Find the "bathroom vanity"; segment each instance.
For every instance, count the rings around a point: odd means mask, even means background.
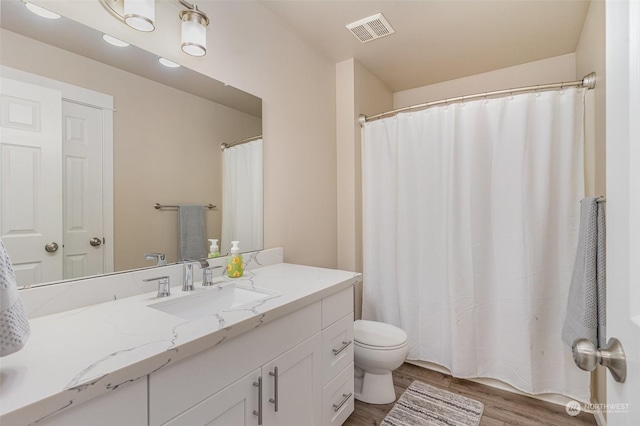
[[[30,319],[32,332],[30,340],[22,351],[2,359],[0,395],[2,399],[0,423],[4,425],[114,425],[205,425],[341,425],[353,410],[353,285],[362,278],[356,273],[281,263],[248,268],[243,278],[232,280],[219,275],[214,286],[205,288],[196,283],[196,292],[181,292],[179,279],[172,281],[171,296],[159,299],[154,291]],[[197,309],[198,304],[214,306],[211,313]]]

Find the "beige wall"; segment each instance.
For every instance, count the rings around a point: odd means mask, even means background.
[[[400,108],[426,102],[502,89],[575,80],[576,69],[574,53],[515,66],[444,82],[394,93],[394,108]]]
[[[369,115],[392,108],[392,93],[376,76],[354,59],[350,59],[336,64],[336,112],[337,134],[337,171],[338,183],[337,187],[338,213],[338,268],[362,273],[362,213],[361,148],[361,129],[358,119],[359,114]],[[362,282],[355,289],[355,318],[361,318]]]
[[[83,57],[7,31],[2,29],[1,63],[8,66],[110,95],[114,97],[114,210],[114,225],[115,271],[153,265],[142,257],[145,252],[165,252],[170,262],[177,261],[177,211],[156,211],[152,205],[157,202],[165,204],[187,203],[220,205],[222,200],[221,152],[219,144],[261,134],[261,119],[246,114]],[[221,230],[221,210],[206,212],[206,226],[208,237],[219,239]]]
[[[337,164],[337,267],[346,270],[357,271],[356,249],[359,245],[356,233],[356,224],[359,218],[356,212],[356,193],[361,191],[356,186],[356,169],[359,162],[356,158],[356,142],[357,118],[355,114],[355,93],[354,60],[350,59],[336,64],[336,128]]]
[[[606,160],[605,138],[606,132],[605,104],[606,100],[605,69],[605,5],[603,0],[592,0],[576,50],[576,80],[591,72],[596,72],[596,86],[594,90],[595,108],[595,150],[593,155],[595,182],[595,194],[602,195],[606,194],[605,166]]]
[[[265,213],[265,247],[284,247],[285,261],[325,267],[337,267],[335,100],[335,69],[332,63],[303,42],[263,6],[255,2],[233,1],[205,2],[202,7],[212,19],[207,33],[208,53],[204,58],[193,58],[179,51],[180,25],[177,17],[178,5],[171,2],[158,2],[156,8],[156,32],[142,34],[109,17],[99,2],[40,1],[36,2],[73,19],[105,32],[262,98],[263,106]]]

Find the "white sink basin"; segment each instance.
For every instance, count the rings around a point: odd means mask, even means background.
[[[148,307],[191,321],[218,314],[224,311],[232,310],[246,305],[249,310],[255,303],[272,295],[270,294],[252,290],[248,290],[236,287],[235,283],[226,283],[207,289],[198,289],[192,294],[187,295],[183,297],[172,299],[149,305]]]

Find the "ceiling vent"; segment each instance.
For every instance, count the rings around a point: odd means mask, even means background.
[[[362,19],[356,22],[351,23],[346,26],[361,43],[365,43],[377,39],[394,33],[395,31],[381,13]]]

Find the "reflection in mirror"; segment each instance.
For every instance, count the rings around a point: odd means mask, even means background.
[[[2,0],[0,60],[3,78],[17,76],[11,70],[27,71],[38,83],[39,76],[79,88],[82,95],[93,94],[101,101],[111,99],[114,111],[103,105],[94,106],[78,105],[63,90],[58,125],[61,142],[89,139],[92,134],[112,136],[112,150],[106,149],[98,167],[88,167],[75,152],[60,155],[57,178],[48,174],[32,183],[31,191],[37,192],[36,186],[48,181],[60,181],[58,189],[43,192],[51,198],[62,199],[59,213],[42,210],[43,203],[19,206],[17,197],[8,197],[7,177],[20,177],[21,167],[3,167],[0,200],[3,219],[0,235],[23,279],[18,285],[29,285],[116,271],[122,271],[155,265],[155,261],[145,259],[145,253],[164,253],[169,264],[178,260],[178,231],[176,211],[155,209],[154,204],[212,204],[218,207],[205,213],[206,238],[222,239],[221,253],[225,254],[222,225],[236,220],[226,216],[223,194],[223,153],[219,148],[221,143],[229,143],[262,134],[261,99],[183,67],[167,69],[158,63],[158,57],[133,46],[120,48],[107,44],[96,31],[64,18],[52,22],[30,15],[20,0]],[[27,249],[11,250],[10,242],[23,233],[42,234],[40,217],[49,221],[59,215],[55,237],[40,235],[37,244],[26,244]],[[63,233],[82,235],[80,243],[85,246],[80,255],[64,256],[72,238]],[[262,248],[261,228],[259,236],[243,243],[242,236],[228,237],[239,240],[243,252]],[[100,215],[101,230],[82,233],[86,220]],[[262,205],[254,202],[251,207],[241,206],[238,211],[256,218],[253,208],[259,209],[260,227],[262,223]],[[97,266],[85,261],[85,253],[97,253],[103,262]],[[41,260],[56,260],[55,275],[48,275]],[[92,185],[104,192],[101,197],[87,182],[96,174],[103,179]],[[49,254],[44,248],[48,242],[55,242],[60,249]],[[3,128],[3,162],[7,162],[5,136],[11,130]],[[102,128],[89,125],[90,120],[83,116],[88,111]],[[232,189],[226,192],[240,198],[244,190]],[[262,157],[259,162],[260,194],[261,199]],[[97,207],[99,213],[87,213],[86,207]],[[255,230],[250,225],[239,228]],[[63,112],[68,103],[71,111]]]
[[[241,243],[241,250],[251,251],[262,248],[263,236],[263,191],[262,152],[263,142],[261,134],[260,136],[243,140],[230,144],[224,144],[220,147],[223,151],[223,181],[222,234],[221,248],[223,253],[229,253],[231,248],[231,241],[236,240]]]

